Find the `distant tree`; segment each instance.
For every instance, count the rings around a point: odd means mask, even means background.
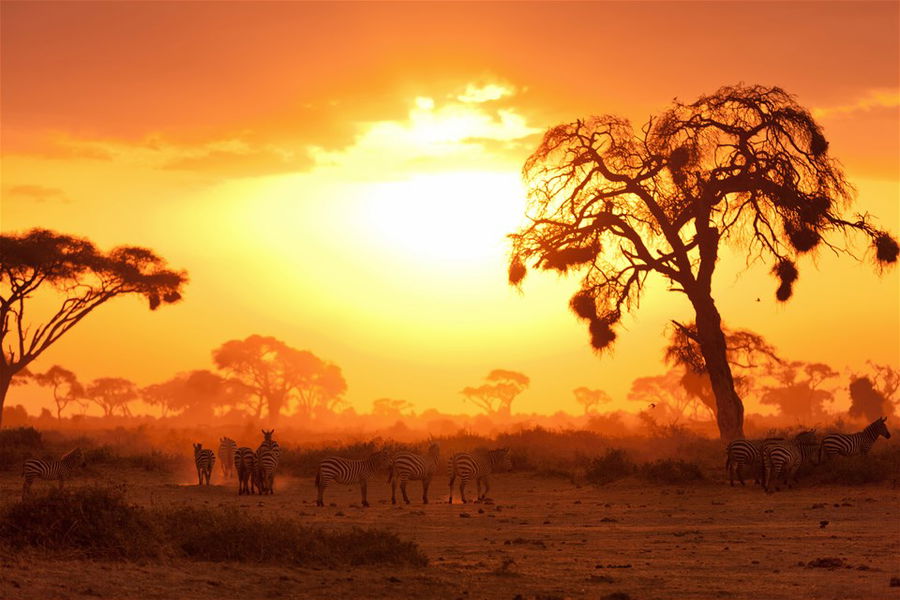
[[[477,387],[465,387],[461,392],[466,400],[470,401],[489,415],[508,417],[511,413],[511,405],[515,398],[529,386],[530,380],[526,375],[514,371],[495,369],[489,373],[485,380],[488,382]]]
[[[593,390],[586,387],[578,387],[573,390],[576,402],[582,406],[584,410],[584,414],[587,415],[601,403],[605,404],[610,402],[611,398],[605,391],[598,389]]]
[[[900,388],[900,372],[889,365],[881,365],[869,362],[870,373],[863,375],[852,375],[849,388],[851,399],[851,405],[849,411],[850,416],[863,418],[870,421],[883,416],[893,416],[895,412],[896,398],[897,393]]]
[[[44,373],[35,373],[32,378],[39,386],[51,388],[56,408],[57,419],[61,421],[61,412],[72,403],[84,399],[85,393],[84,387],[77,380],[75,373],[58,365],[54,365]]]
[[[171,412],[195,421],[207,421],[214,417],[215,410],[223,407],[239,405],[246,401],[247,393],[242,393],[243,387],[207,370],[197,370],[177,375],[166,382],[151,385],[141,389],[140,395],[149,404],[159,406],[165,418]]]
[[[404,400],[388,398],[380,398],[373,401],[373,415],[388,418],[398,418],[413,410],[413,405],[409,402]]]
[[[85,394],[86,398],[103,409],[105,418],[114,416],[117,411],[123,416],[130,417],[132,415],[128,404],[139,397],[137,386],[132,381],[122,378],[106,377],[95,379],[87,388]]]
[[[833,401],[834,396],[832,391],[824,387],[826,381],[838,377],[839,373],[824,363],[807,363],[800,361],[791,361],[774,366],[770,374],[776,381],[776,385],[763,386],[760,401],[764,404],[777,406],[782,415],[795,418],[804,423],[809,424],[825,416],[824,405]]]
[[[147,298],[151,311],[164,303],[174,303],[180,300],[187,278],[185,273],[168,269],[164,260],[148,249],[137,247],[118,247],[107,253],[101,252],[88,240],[41,229],[33,229],[25,233],[0,235],[0,409],[4,403],[13,377],[37,358],[64,334],[100,305],[117,296],[136,294]],[[25,312],[35,312],[35,307],[48,306],[51,297],[63,299],[42,323],[30,320]]]
[[[217,367],[230,375],[231,379],[243,385],[254,394],[253,407],[257,418],[261,418],[263,407],[267,408],[269,418],[275,421],[293,398],[297,400],[299,414],[308,417],[334,410],[342,401],[347,385],[338,367],[319,358],[310,352],[298,350],[273,337],[253,335],[243,340],[230,340],[213,352],[213,359]]]
[[[746,257],[769,265],[779,284],[775,298],[788,301],[798,274],[796,257],[822,246],[840,250],[841,234],[859,233],[872,243],[876,261],[883,265],[897,262],[898,244],[890,234],[875,228],[866,215],[845,216],[854,194],[838,163],[828,155],[828,144],[819,125],[793,97],[777,87],[738,85],[721,89],[690,104],[675,101],[670,109],[651,119],[636,133],[626,119],[600,115],[551,128],[522,168],[530,199],[526,215],[530,222],[513,235],[509,282],[519,286],[529,267],[564,272],[574,268],[585,272],[581,287],[569,304],[577,316],[587,321],[593,348],[607,349],[617,337],[613,329],[624,313],[636,308],[647,277],[654,273],[669,281],[670,289],[685,295],[694,309],[697,332],[691,334],[699,347],[716,399],[718,428],[723,439],[743,437],[743,405],[735,388],[719,313],[713,298],[712,281],[721,245],[728,243],[746,253]]]
[[[628,396],[628,400],[645,404],[644,412],[655,421],[670,426],[677,425],[685,416],[695,421],[714,419],[714,412],[710,407],[704,404],[700,398],[689,393],[682,384],[682,374],[676,369],[671,369],[663,375],[637,378],[632,383]]]

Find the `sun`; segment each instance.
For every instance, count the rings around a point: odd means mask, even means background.
[[[401,260],[451,264],[461,264],[504,257],[508,247],[506,235],[515,230],[523,215],[525,193],[517,173],[465,171],[416,175],[401,181],[375,183],[368,186],[366,197],[361,199],[357,226],[370,242]]]

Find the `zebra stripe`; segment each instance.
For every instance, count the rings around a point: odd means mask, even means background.
[[[467,482],[474,479],[476,483],[476,501],[484,501],[490,488],[489,475],[494,472],[510,470],[512,465],[509,455],[509,447],[482,452],[453,454],[448,464],[450,477],[449,484],[450,492],[449,503],[453,503],[453,487],[456,477],[460,478],[460,493],[463,503],[468,503],[465,494],[465,487]],[[480,491],[482,483],[484,483],[484,492]]]
[[[202,449],[202,443],[194,443],[194,456],[198,477],[198,486],[203,484],[204,477],[206,481],[206,485],[210,485],[210,478],[215,462],[215,455],[211,449]]]
[[[763,440],[749,440],[741,439],[730,442],[726,449],[726,470],[728,474],[731,486],[734,486],[734,477],[737,475],[741,485],[745,485],[742,471],[742,467],[749,466],[754,474],[754,483],[758,484],[762,482],[763,469],[762,450],[765,443],[783,440],[783,438],[767,438]]]
[[[836,455],[849,456],[859,453],[866,456],[879,436],[889,439],[891,435],[886,426],[886,416],[874,421],[863,430],[854,434],[848,434],[834,433],[826,435],[823,439],[820,451],[820,463],[823,458],[829,458]]]
[[[819,444],[796,438],[791,441],[774,441],[765,443],[763,447],[764,486],[765,492],[770,492],[773,482],[775,483],[775,490],[778,491],[777,482],[780,475],[783,482],[790,488],[790,479],[793,478],[794,482],[798,484],[797,473],[801,465],[816,463],[819,450]]]
[[[317,506],[325,506],[323,497],[325,488],[333,481],[342,484],[351,484],[360,483],[362,505],[368,508],[367,493],[367,480],[380,469],[387,465],[389,458],[389,453],[385,448],[375,453],[365,460],[356,460],[339,457],[329,457],[320,462],[315,481],[317,489]]]
[[[24,499],[30,492],[34,479],[55,480],[59,481],[59,489],[63,488],[65,479],[69,478],[71,472],[78,466],[87,466],[82,448],[76,448],[63,455],[59,460],[28,459],[24,462],[23,469],[24,482],[22,495]]]
[[[239,482],[239,495],[251,494],[254,492],[250,485],[256,486],[257,480],[256,474],[257,464],[257,457],[255,452],[249,447],[240,447],[235,450],[234,458],[234,462]]]
[[[392,504],[396,504],[396,490],[398,482],[402,493],[403,499],[406,504],[410,503],[406,489],[408,480],[421,480],[423,487],[423,503],[428,505],[428,491],[433,475],[437,472],[440,452],[438,444],[431,444],[427,454],[422,455],[405,452],[395,454],[389,466],[389,476],[388,480],[392,487]]]
[[[237,445],[235,441],[227,437],[220,438],[220,443],[218,451],[218,455],[220,459],[223,477],[226,479],[230,478],[234,474],[235,464],[235,452],[237,448]]]

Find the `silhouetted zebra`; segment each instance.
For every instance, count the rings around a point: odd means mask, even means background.
[[[278,465],[280,459],[281,449],[277,441],[272,438],[274,429],[268,431],[262,430],[264,437],[263,441],[258,448],[256,453],[257,465],[257,477],[258,481],[257,485],[260,494],[272,494],[274,491],[274,478]]]
[[[888,439],[892,436],[886,426],[886,416],[877,419],[861,431],[854,434],[848,434],[834,433],[826,435],[823,439],[820,450],[820,462],[825,458],[837,455],[848,456],[858,453],[866,455],[880,435]]]
[[[316,475],[315,482],[317,489],[317,506],[324,506],[323,494],[325,489],[332,481],[342,484],[360,484],[362,506],[368,507],[367,494],[367,480],[380,469],[386,466],[389,460],[389,453],[385,448],[372,454],[369,458],[362,460],[356,460],[339,457],[330,457],[321,461]]]
[[[400,452],[394,455],[389,467],[389,476],[388,480],[392,488],[391,504],[396,504],[396,490],[398,482],[402,493],[403,499],[406,504],[410,503],[406,489],[408,480],[421,480],[423,487],[423,503],[428,504],[428,491],[433,475],[437,472],[440,452],[437,443],[432,443],[426,455],[422,455],[405,452]]]
[[[76,466],[84,467],[86,464],[82,448],[75,448],[62,456],[59,460],[28,459],[23,464],[23,499],[29,494],[31,486],[35,478],[50,480],[58,480],[60,489],[62,489],[65,481]]]
[[[215,455],[211,449],[202,449],[202,443],[194,443],[194,456],[198,477],[198,485],[202,485],[205,477],[206,485],[210,485],[210,478],[215,462]]]
[[[764,468],[762,457],[763,446],[766,442],[783,440],[783,438],[767,438],[763,440],[749,440],[741,439],[730,442],[726,449],[726,470],[729,476],[730,486],[734,486],[734,476],[737,475],[741,485],[745,485],[742,471],[742,467],[749,466],[753,469],[754,483],[761,484]]]
[[[801,465],[818,463],[819,444],[815,442],[815,433],[809,432],[805,434],[800,434],[790,441],[766,441],[763,446],[764,488],[766,492],[770,492],[772,482],[776,484],[775,490],[777,491],[777,481],[780,475],[783,482],[790,488],[790,479],[797,483],[797,473]]]
[[[450,491],[449,504],[453,502],[453,487],[456,477],[460,478],[460,493],[463,503],[468,503],[465,494],[465,487],[467,482],[474,479],[476,483],[476,501],[484,500],[490,487],[489,480],[489,475],[494,472],[507,470],[511,469],[511,461],[509,455],[509,447],[487,451],[477,451],[473,453],[457,453],[452,456],[448,464],[450,477],[449,484]],[[481,486],[484,482],[484,490],[482,493]]]
[[[218,452],[223,476],[226,479],[230,478],[234,472],[235,466],[235,452],[237,448],[237,445],[235,441],[227,437],[221,438]]]
[[[239,495],[248,494],[254,493],[251,485],[255,483],[256,477],[256,454],[250,447],[240,447],[235,450],[234,459],[234,463],[239,482]]]

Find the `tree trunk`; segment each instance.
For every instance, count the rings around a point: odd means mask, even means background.
[[[720,316],[711,295],[692,298],[696,314],[698,341],[706,364],[706,368],[716,400],[716,417],[721,439],[728,441],[744,437],[743,430],[744,407],[734,388],[733,377],[727,360],[725,336],[722,331]]]
[[[11,385],[12,378],[12,374],[4,371],[0,373],[0,427],[2,427],[3,410],[5,405],[5,401],[7,393]]]

